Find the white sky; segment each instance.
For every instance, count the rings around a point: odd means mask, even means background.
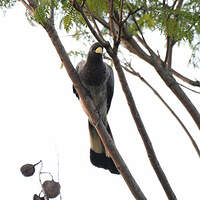
[[[1,160],[0,175],[2,184],[1,189],[1,199],[31,199],[34,193],[40,193],[40,188],[38,177],[38,171],[33,177],[27,178],[22,176],[19,171],[20,167],[24,164],[37,162],[43,159],[44,171],[49,171],[54,175],[54,179],[58,180],[58,154],[60,166],[59,172],[62,191],[62,199],[85,199],[89,200],[116,199],[134,199],[120,176],[112,175],[107,171],[93,167],[89,160],[89,136],[87,126],[87,118],[80,106],[78,101],[72,92],[72,85],[64,69],[60,69],[61,62],[50,40],[44,30],[39,26],[32,27],[27,21],[25,15],[25,9],[19,4],[14,8],[8,11],[5,17],[1,11],[0,18],[1,31],[0,36],[0,128],[1,137],[0,144]],[[199,199],[200,195],[199,185],[200,175],[200,161],[189,140],[185,133],[178,123],[162,104],[144,84],[134,76],[127,75],[137,105],[156,152],[158,158],[178,199],[187,200]],[[133,175],[148,199],[153,200],[167,200],[166,196],[149,162],[143,144],[130,113],[115,73],[115,92],[109,116],[109,122],[118,148]],[[162,95],[186,124],[191,133],[200,145],[200,139],[199,131],[183,107],[157,76],[152,67],[139,60],[134,55],[133,60],[134,66]],[[200,71],[186,66],[190,54],[186,46],[180,46],[175,57],[174,66],[181,73],[189,74],[192,79],[200,79]],[[67,37],[65,32],[59,32],[67,51],[84,47]],[[161,38],[150,35],[147,37],[159,51],[161,55],[164,47]],[[185,91],[199,110],[200,106],[199,95]],[[80,61],[72,58],[74,64]],[[88,47],[83,48],[88,52]]]

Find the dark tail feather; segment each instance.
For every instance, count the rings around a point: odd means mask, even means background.
[[[100,168],[108,169],[111,173],[116,174],[120,174],[111,158],[107,157],[105,153],[97,153],[90,149],[90,160],[93,165]]]
[[[91,148],[90,151],[90,160],[93,165],[97,167],[107,169],[107,158],[105,154],[106,153],[98,153],[94,152]]]
[[[119,174],[119,172],[115,166],[115,165],[111,158],[106,156],[106,154],[104,146],[93,125],[89,122],[90,141],[91,142],[90,157],[91,163],[95,166],[101,168],[108,169],[111,173],[115,174]],[[111,133],[111,131],[109,125],[107,125],[107,129],[109,133],[110,135]]]

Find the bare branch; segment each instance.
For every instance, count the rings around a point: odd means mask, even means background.
[[[113,58],[111,54],[110,56],[112,57],[120,82],[128,103],[132,116],[134,119],[139,132],[142,139],[148,155],[149,161],[150,159],[151,164],[154,169],[159,180],[166,194],[170,200],[176,200],[176,197],[169,183],[165,174],[162,169],[154,151],[154,149],[150,139],[147,133],[139,113],[137,108],[133,97],[127,82],[125,75],[123,71],[119,60],[117,56],[115,54]]]
[[[104,38],[96,22],[94,17],[91,12],[87,4],[86,3],[87,12],[91,19],[99,35],[102,39],[103,41],[104,39]]]
[[[108,23],[103,19],[100,17],[96,15],[91,13],[92,16],[102,25],[109,30],[110,28],[109,23]]]
[[[166,52],[165,61],[164,60],[165,65],[169,68],[171,68],[172,60],[172,53],[173,47],[175,43],[171,38],[170,36],[167,36],[167,48]]]
[[[179,85],[195,93],[200,94],[200,92],[194,90],[187,87],[180,83],[179,84]]]
[[[200,157],[200,151],[198,147],[198,146],[190,133],[181,120],[177,115],[167,103],[155,89],[146,81],[144,77],[143,77],[137,72],[128,64],[128,67],[121,66],[126,70],[126,71],[136,76],[150,88],[154,93],[161,101],[167,108],[177,120],[184,130],[189,138],[199,157]]]
[[[128,6],[129,12],[128,14],[122,22],[122,24],[125,24],[131,15],[135,15],[138,11],[142,9],[144,7],[141,7],[135,10],[133,10],[129,7]]]
[[[149,52],[151,56],[156,57],[158,56],[153,52],[153,51],[148,45],[146,41],[140,28],[137,22],[137,21],[133,15],[133,19],[140,34],[142,38],[143,42],[143,43],[145,47]]]
[[[129,18],[133,13],[132,11],[128,11],[130,12],[128,14],[122,22],[122,24],[125,24]]]
[[[170,70],[173,74],[174,75],[178,78],[187,83],[193,86],[195,86],[200,87],[200,81],[196,80],[198,81],[194,81],[184,76],[173,69],[171,68]]]
[[[136,55],[140,58],[144,60],[148,63],[152,65],[154,65],[153,62],[152,57],[150,56],[145,52],[144,51],[139,45],[136,40],[132,37],[131,36],[127,30],[125,30],[127,29],[123,30],[122,38],[122,42],[125,47],[126,48],[132,53]]]

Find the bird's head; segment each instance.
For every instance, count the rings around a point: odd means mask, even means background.
[[[89,51],[88,54],[88,58],[91,59],[101,59],[102,61],[103,48],[101,44],[97,42],[98,43],[95,43],[91,46]]]

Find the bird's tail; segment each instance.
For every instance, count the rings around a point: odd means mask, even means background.
[[[106,152],[105,148],[96,130],[93,125],[89,122],[90,141],[91,146],[90,149],[90,160],[93,165],[100,168],[108,169],[111,173],[115,174],[119,174],[119,172],[116,167],[113,161],[112,160]],[[112,138],[112,136],[109,125],[107,123],[107,130],[111,136]]]

